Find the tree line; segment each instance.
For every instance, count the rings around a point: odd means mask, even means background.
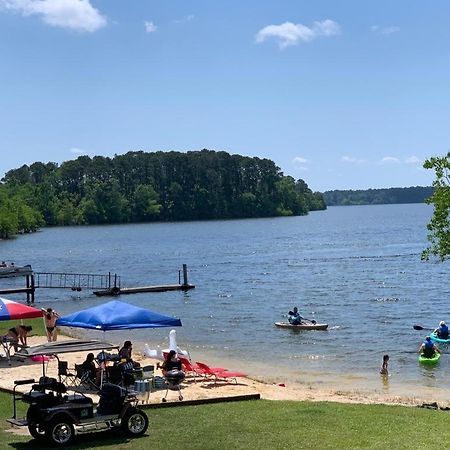
[[[303,215],[312,210],[327,209],[322,193],[311,191],[305,181],[287,176],[270,160],[205,150],[185,153],[177,152],[152,152],[134,151],[111,158],[100,156],[82,156],[61,164],[36,162],[7,172],[0,184],[0,239],[22,232],[32,232],[43,226],[192,220],[247,218],[278,216]]]
[[[327,191],[323,193],[325,201],[328,206],[363,205],[388,204],[413,203],[424,203],[433,193],[434,187],[423,187],[417,186],[415,187],[357,190],[339,190]]]

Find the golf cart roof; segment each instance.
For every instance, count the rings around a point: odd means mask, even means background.
[[[67,340],[65,341],[51,342],[23,349],[14,354],[20,357],[29,357],[42,355],[46,355],[48,356],[63,353],[82,352],[100,350],[108,350],[119,349],[118,345],[113,344],[98,340]]]

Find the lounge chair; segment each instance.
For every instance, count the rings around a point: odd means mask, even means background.
[[[202,379],[206,378],[206,374],[196,365],[191,363],[187,358],[179,357],[181,358],[179,358],[182,364],[183,371],[185,372],[186,376],[190,376],[193,377],[194,382],[196,382],[196,377]]]
[[[202,371],[206,375],[213,379],[215,383],[218,381],[223,381],[227,382],[231,379],[235,379],[234,380],[237,385],[237,377],[246,377],[246,374],[241,372],[231,372],[226,369],[222,368],[212,368],[205,364],[200,362],[196,362],[196,364]]]

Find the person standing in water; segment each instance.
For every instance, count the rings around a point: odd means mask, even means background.
[[[389,374],[388,369],[389,355],[385,354],[383,357],[383,360],[382,365],[380,369],[380,373],[381,375],[385,375],[387,376]]]
[[[51,308],[47,308],[47,309],[42,308],[42,310],[44,314],[44,318],[46,329],[48,342],[54,342],[57,340],[56,321],[60,316],[58,313]]]

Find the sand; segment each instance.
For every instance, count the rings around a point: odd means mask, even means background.
[[[227,382],[219,381],[215,383],[210,380],[203,380],[198,378],[187,377],[182,386],[182,394],[185,400],[191,400],[252,394],[260,394],[261,398],[272,400],[292,400],[325,401],[372,404],[377,403],[388,404],[419,405],[435,401],[441,406],[449,406],[450,393],[437,391],[425,392],[409,396],[409,395],[394,396],[386,392],[373,390],[365,392],[360,391],[328,389],[324,386],[316,387],[312,385],[305,386],[267,383],[246,377],[237,377],[237,385],[232,379]],[[20,380],[33,378],[37,381],[43,374],[43,362],[33,362],[30,358],[20,361],[16,358],[12,357],[10,366],[6,358],[0,358],[0,390],[12,390],[14,386],[14,380]],[[69,367],[73,370],[75,363],[82,363],[86,356],[87,352],[60,354],[60,360],[68,361]],[[52,377],[57,377],[57,359],[55,358],[44,363],[46,375]],[[142,366],[151,365],[156,366],[157,361],[136,352],[134,359],[140,362]],[[160,403],[165,393],[165,389],[152,392],[149,396],[148,403]],[[33,346],[46,342],[46,338],[42,336],[29,337],[28,345]],[[178,392],[168,391],[167,402],[178,402]],[[71,339],[61,335],[58,341]],[[25,391],[28,387],[21,386],[18,391]],[[161,377],[161,372],[157,369],[154,374]]]

